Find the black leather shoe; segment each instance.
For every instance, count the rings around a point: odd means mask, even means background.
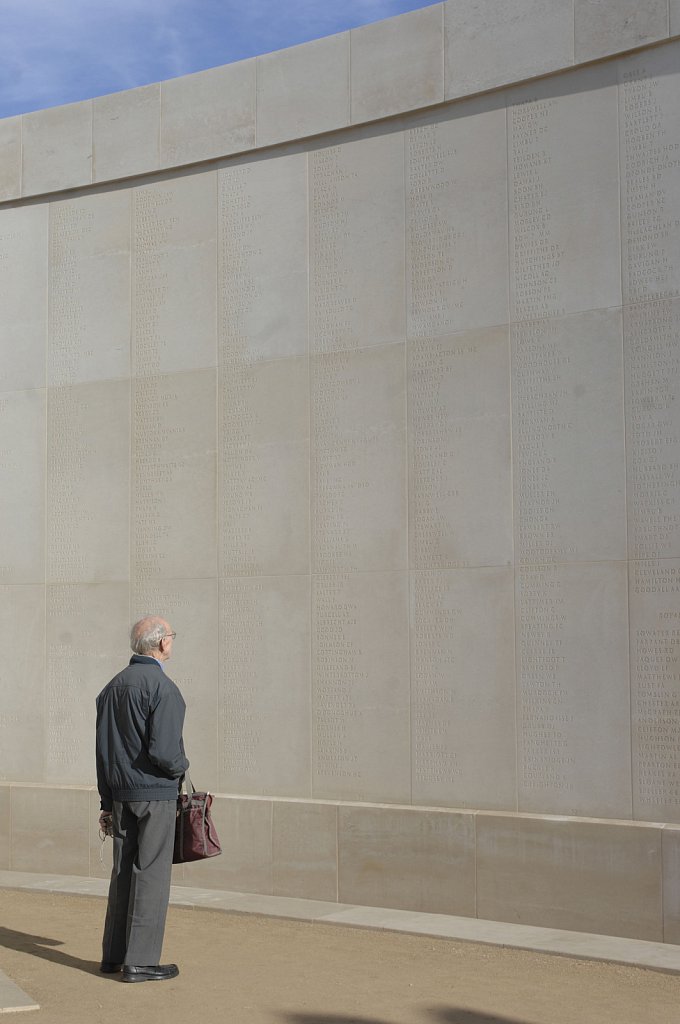
[[[179,973],[179,969],[176,964],[167,964],[169,965],[141,966],[123,965],[123,975],[122,980],[125,982],[141,982],[149,980],[164,980],[176,977]]]
[[[111,974],[121,972],[123,964],[102,961],[100,965],[100,973]]]

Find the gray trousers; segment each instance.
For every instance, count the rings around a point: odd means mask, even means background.
[[[113,802],[113,863],[103,941],[103,961],[140,966],[157,966],[160,960],[169,896],[177,801]]]

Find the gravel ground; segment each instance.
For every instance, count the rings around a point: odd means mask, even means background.
[[[218,1024],[469,1024],[680,1024],[680,977],[652,971],[449,940],[330,925],[173,907],[169,910],[163,961],[179,963],[180,977],[165,982],[124,985],[118,976],[102,976],[98,971],[104,902],[99,898],[0,890],[0,968],[42,1007],[28,1012],[21,1019],[47,1024]]]

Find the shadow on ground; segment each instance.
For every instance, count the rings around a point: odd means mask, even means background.
[[[0,926],[0,946],[20,951],[63,966],[83,971],[88,974],[99,974],[99,962],[88,961],[75,957],[56,948],[63,943],[59,940],[17,931]]]
[[[450,1007],[432,1007],[428,1011],[439,1024],[530,1024],[515,1018],[510,1018],[462,1008]],[[352,1015],[344,1015],[297,1013],[289,1013],[284,1015],[289,1024],[389,1024],[389,1022],[375,1018],[371,1018]]]

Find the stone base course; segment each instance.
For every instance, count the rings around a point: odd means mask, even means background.
[[[680,937],[680,826],[649,823],[391,806],[238,797],[217,794],[212,808],[223,847],[223,855],[205,862],[173,868],[174,885],[372,907],[380,907],[641,939],[654,942],[677,942]],[[111,843],[100,843],[97,827],[98,795],[91,787],[0,786],[0,871],[79,875],[107,880],[111,867]]]

